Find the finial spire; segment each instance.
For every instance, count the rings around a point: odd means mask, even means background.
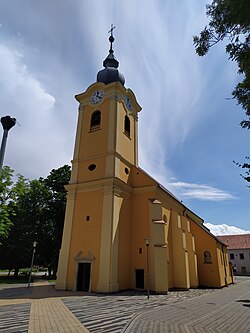
[[[125,82],[125,79],[123,75],[118,71],[119,63],[117,59],[115,58],[114,53],[112,46],[113,42],[114,42],[113,31],[115,27],[112,23],[111,25],[111,29],[107,32],[110,33],[109,41],[110,43],[110,48],[109,53],[105,60],[103,62],[104,69],[98,72],[97,77],[97,82],[102,82],[106,84],[108,84],[114,82],[119,82],[124,86]]]
[[[115,29],[115,25],[114,27],[112,23],[111,26],[110,32],[109,30],[108,33],[112,33],[111,34],[109,38],[110,44],[110,50],[109,51],[110,53],[114,53],[114,52],[112,48],[112,44],[114,41],[115,40],[113,36],[113,30]]]

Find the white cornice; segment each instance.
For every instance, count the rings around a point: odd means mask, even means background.
[[[94,155],[90,157],[82,159],[75,159],[71,160],[71,163],[80,163],[88,161],[92,161],[92,160],[104,158],[108,156],[114,156],[130,167],[132,167],[133,164],[126,160],[124,157],[114,150],[113,150],[104,154]]]
[[[150,185],[150,186],[134,187],[133,189],[133,193],[137,193],[150,192],[154,192],[156,190],[157,186],[158,185]]]
[[[128,196],[131,196],[132,190],[132,188],[119,179],[117,178],[103,178],[98,180],[81,183],[75,184],[70,184],[65,186],[65,187],[68,192],[68,196],[76,195],[74,194],[77,193],[84,192],[97,191],[102,191],[106,194],[109,193],[113,193],[118,196],[122,193]]]
[[[114,99],[120,102],[124,103],[125,110],[126,108],[124,101],[126,95],[131,99],[132,105],[132,110],[127,110],[129,115],[130,114],[137,119],[137,113],[141,111],[141,107],[138,103],[136,99],[135,95],[131,89],[127,89],[119,82],[114,82],[107,85],[101,82],[96,82],[89,86],[85,92],[75,95],[76,100],[80,103],[79,112],[83,110],[85,106],[89,106],[95,108],[101,106],[105,100],[110,99]],[[101,102],[97,104],[91,104],[90,97],[94,91],[99,89],[104,91],[104,96]]]

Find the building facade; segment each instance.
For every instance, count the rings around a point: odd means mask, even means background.
[[[103,63],[104,67],[97,75],[97,81],[88,87],[86,91],[76,96],[79,106],[79,112],[70,184],[66,187],[68,194],[62,245],[60,253],[56,285],[56,289],[81,290],[99,292],[112,292],[129,289],[149,289],[155,292],[164,293],[171,288],[179,288],[186,289],[200,286],[221,287],[232,282],[229,266],[226,246],[214,236],[203,225],[203,220],[185,206],[171,193],[138,166],[138,113],[142,110],[132,90],[124,87],[125,79],[118,69],[119,62],[115,59],[112,47],[114,40],[111,32],[109,54]]]
[[[244,234],[240,235],[232,235],[218,236],[219,239],[226,245],[227,245],[228,250],[229,260],[232,264],[233,266],[235,275],[246,275],[250,276],[250,234]]]

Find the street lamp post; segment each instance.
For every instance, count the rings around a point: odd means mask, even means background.
[[[148,254],[149,250],[149,238],[147,238],[145,239],[146,249],[146,259],[147,265],[146,263],[147,279],[147,299],[149,299],[149,252]]]
[[[0,154],[0,174],[2,169],[4,157],[6,147],[8,132],[16,123],[16,119],[9,116],[6,116],[1,118],[1,121],[4,131],[1,145]]]
[[[37,242],[35,240],[33,243],[33,248],[32,257],[30,270],[29,275],[28,288],[30,287],[32,272],[33,265],[34,261],[34,257],[35,255]]]

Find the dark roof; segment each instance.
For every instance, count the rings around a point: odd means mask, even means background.
[[[217,236],[217,238],[221,240],[226,246],[227,244],[228,249],[250,249],[250,234],[244,234],[240,235],[231,235]]]
[[[215,240],[223,245],[224,243],[220,238],[211,233],[211,231],[205,226],[204,225],[204,220],[199,216],[182,203],[174,194],[167,189],[151,176],[149,174],[139,167],[134,167],[138,170],[142,172],[148,177],[154,181],[156,186],[157,186],[162,190],[169,195],[183,207],[184,211],[189,218],[201,228],[208,234],[215,239]],[[199,223],[195,220],[197,218],[202,222],[200,223]]]
[[[145,171],[141,168],[139,167],[135,167],[142,172],[148,177],[154,181],[155,183],[159,188],[170,196],[183,207],[184,211],[185,209],[187,214],[188,215],[192,214],[193,215],[197,218],[203,223],[204,223],[204,220],[190,209],[186,206],[185,207],[184,203],[180,200],[171,192],[162,185],[150,175]],[[202,224],[203,229],[211,234],[210,230],[203,225]],[[188,217],[192,218],[191,216]],[[213,233],[212,235],[214,236]]]
[[[111,44],[110,47],[109,53],[105,60],[103,62],[104,69],[99,71],[97,75],[97,82],[102,82],[107,85],[108,84],[114,82],[120,82],[124,87],[125,82],[125,79],[122,73],[120,73],[118,69],[119,65],[119,61],[115,58],[113,49],[112,48],[112,44],[114,41],[113,35],[111,35],[109,39]]]

